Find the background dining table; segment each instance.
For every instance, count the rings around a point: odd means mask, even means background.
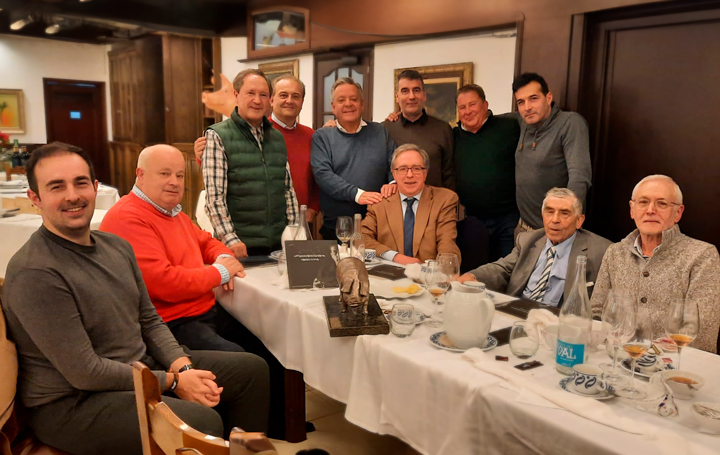
[[[369,431],[396,436],[421,453],[431,455],[493,453],[601,454],[662,453],[668,449],[660,441],[622,431],[585,418],[561,408],[551,407],[497,376],[476,368],[459,353],[438,349],[430,343],[430,335],[444,329],[420,324],[409,338],[398,338],[391,334],[330,338],[322,296],[339,294],[337,289],[309,290],[284,290],[276,266],[249,268],[244,279],[235,278],[234,291],[216,290],[219,302],[262,341],[285,368],[302,372],[306,383],[333,398],[347,404],[345,419]],[[672,419],[636,409],[631,401],[614,397],[605,403],[618,418],[629,418],[665,433],[676,434],[684,453],[701,454],[719,453],[720,437],[699,432],[690,415],[690,401],[675,400],[681,413]],[[683,369],[701,374],[708,380],[694,401],[720,401],[720,382],[712,380],[720,376],[720,356],[690,348],[683,351]],[[541,346],[535,357],[543,366],[520,374],[550,389],[559,390],[559,381],[566,377],[554,371],[554,354]],[[396,301],[410,302],[425,314],[431,314],[433,307],[428,292],[403,300],[378,299],[382,307],[388,308]],[[512,356],[508,344],[492,349],[489,354],[509,357],[503,368],[515,370],[512,366],[524,362]],[[518,318],[496,311],[491,330],[509,327]],[[603,347],[590,353],[589,362],[595,365],[610,360]],[[388,287],[380,278],[371,277],[370,290]],[[513,297],[493,292],[495,304],[510,301]],[[396,283],[401,286],[410,284],[410,280],[404,279]]]

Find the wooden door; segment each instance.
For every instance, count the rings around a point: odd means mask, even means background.
[[[105,82],[100,82],[53,79],[43,78],[44,89],[47,142],[59,141],[78,146],[88,152],[94,167],[97,177],[100,181],[109,182],[110,176],[108,167],[107,126],[105,111]]]
[[[113,141],[139,141],[139,132],[136,126],[137,118],[137,105],[140,101],[137,95],[138,79],[137,75],[139,70],[138,65],[139,61],[135,49],[130,49],[117,52],[109,52],[109,58],[111,93]]]
[[[363,117],[366,121],[372,121],[372,77],[373,53],[372,49],[355,49],[344,52],[336,52],[325,54],[319,54],[315,56],[315,85],[314,128],[316,129],[322,126],[327,120],[334,119],[331,107],[332,96],[331,87],[338,78],[345,77],[351,77],[363,87],[364,104]]]
[[[693,237],[720,245],[720,214],[715,208],[720,197],[720,132],[717,120],[717,109],[720,103],[720,3],[716,2],[713,9],[697,10],[699,5],[658,5],[626,11],[602,13],[588,16],[578,109],[589,121],[593,154],[593,187],[588,209],[588,228],[617,242],[636,227],[629,216],[628,202],[634,185],[644,176],[659,173],[673,177],[683,190],[686,210],[680,224],[682,231]]]
[[[193,143],[203,132],[203,106],[201,102],[201,96],[203,88],[202,75],[202,40],[198,38],[193,38],[165,35],[163,39],[163,67],[165,98],[165,114],[166,140],[168,144],[187,143]]]

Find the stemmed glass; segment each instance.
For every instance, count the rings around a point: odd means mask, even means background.
[[[632,359],[631,368],[631,377],[630,384],[626,387],[615,391],[617,396],[640,400],[648,395],[644,392],[636,389],[634,385],[634,379],[636,363],[636,359],[641,357],[651,348],[653,339],[652,322],[648,309],[643,308],[639,308],[635,305],[635,325],[635,329],[633,334],[627,341],[622,344],[623,348]]]
[[[635,327],[635,323],[633,319],[636,313],[633,311],[635,303],[633,297],[626,292],[615,289],[611,289],[608,294],[607,299],[602,314],[602,329],[608,340],[613,345],[614,355],[612,364],[602,364],[599,366],[605,370],[603,378],[606,382],[612,385],[617,385],[626,381],[625,377],[617,373],[617,360],[619,348],[632,337]]]
[[[337,218],[336,225],[336,237],[340,240],[343,247],[342,250],[347,252],[347,244],[351,237],[353,233],[353,221],[351,217],[345,216],[341,216]]]
[[[693,300],[684,300],[680,299],[672,302],[668,311],[665,323],[665,333],[672,339],[678,348],[678,360],[677,369],[680,370],[681,352],[682,348],[690,343],[696,338],[699,328],[699,318],[697,301]]]
[[[450,280],[453,276],[444,272],[442,264],[436,261],[428,262],[427,272],[425,274],[425,280],[426,286],[433,298],[433,301],[435,308],[428,325],[434,327],[438,327],[442,325],[442,319],[439,298],[446,293],[450,286]]]

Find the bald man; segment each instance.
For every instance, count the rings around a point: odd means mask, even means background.
[[[184,192],[185,161],[181,151],[169,145],[155,145],[145,149],[140,153],[136,170],[136,181],[131,193],[125,196],[108,211],[99,229],[113,233],[127,240],[132,246],[150,297],[159,314],[180,343],[194,350],[216,350],[242,352],[243,348],[219,335],[216,329],[217,312],[213,288],[221,285],[226,289],[233,289],[233,277],[245,277],[243,266],[236,259],[231,250],[206,232],[198,228],[182,210],[180,203]]]

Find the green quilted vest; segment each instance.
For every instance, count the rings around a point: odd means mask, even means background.
[[[237,107],[228,120],[210,126],[220,137],[224,146],[228,166],[226,203],[237,235],[249,248],[258,247],[265,247],[269,248],[280,245],[282,233],[286,225],[285,181],[287,157],[286,146],[282,134],[273,128],[271,123],[265,118],[263,119],[264,137],[262,150],[260,150],[247,122],[238,115]]]

